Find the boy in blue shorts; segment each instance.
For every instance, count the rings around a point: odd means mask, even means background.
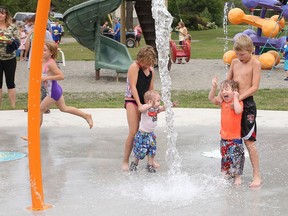
[[[144,94],[144,98],[145,104],[138,108],[141,113],[141,119],[139,129],[136,134],[133,143],[133,150],[135,159],[131,164],[129,170],[132,171],[137,171],[137,168],[139,161],[144,159],[147,154],[148,160],[146,167],[147,171],[154,174],[157,170],[153,167],[155,154],[156,154],[156,135],[154,134],[154,130],[157,125],[157,116],[159,112],[165,111],[165,107],[160,105],[161,101],[161,96],[157,92],[153,90],[149,90]]]

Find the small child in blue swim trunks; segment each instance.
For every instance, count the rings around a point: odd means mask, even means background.
[[[165,111],[165,106],[160,106],[161,100],[161,96],[157,92],[153,90],[149,90],[144,94],[144,98],[145,104],[138,108],[141,113],[141,119],[138,132],[136,134],[133,143],[133,150],[135,159],[131,164],[129,170],[132,171],[137,171],[137,168],[139,161],[144,159],[147,154],[148,159],[147,168],[146,166],[147,171],[151,173],[157,172],[153,166],[154,159],[156,152],[156,135],[154,134],[154,130],[157,125],[157,116],[159,112]]]

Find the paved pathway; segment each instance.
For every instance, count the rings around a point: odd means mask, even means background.
[[[66,66],[60,65],[66,78],[60,82],[63,87],[64,91],[69,92],[124,92],[125,88],[126,74],[120,74],[120,78],[119,82],[116,82],[116,72],[109,70],[101,70],[101,76],[100,80],[95,80],[95,76],[94,61],[66,61]],[[210,88],[211,80],[214,75],[217,74],[220,80],[224,79],[227,71],[225,68],[222,60],[213,60],[191,59],[188,63],[179,65],[180,64],[173,64],[170,74],[172,82],[172,90],[201,90]],[[288,82],[283,80],[285,74],[283,70],[283,64],[280,64],[277,68],[271,71],[262,71],[260,88],[288,88]],[[27,62],[18,62],[16,76],[16,84],[17,92],[27,92],[28,86],[28,77]],[[157,69],[156,70],[156,89],[161,89],[161,83]],[[269,78],[267,76],[270,72],[271,74]]]

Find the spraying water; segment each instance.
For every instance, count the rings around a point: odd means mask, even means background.
[[[156,37],[156,46],[158,53],[158,62],[160,77],[162,85],[162,99],[166,106],[166,126],[168,142],[167,144],[168,146],[166,153],[166,159],[170,174],[175,174],[180,173],[181,169],[181,159],[177,150],[176,146],[177,134],[174,129],[174,113],[171,109],[172,105],[171,98],[171,78],[169,74],[168,66],[169,56],[169,44],[170,34],[172,29],[171,26],[173,19],[171,15],[167,10],[163,0],[152,0],[152,15],[155,21]]]
[[[225,54],[228,50],[228,15],[227,17],[228,13],[228,2],[225,2],[224,8],[223,23],[223,29],[225,38],[224,43],[224,52]],[[225,64],[226,69],[228,69],[228,64]]]
[[[228,13],[228,2],[225,2],[224,9],[223,24],[223,29],[225,37],[224,48],[224,53],[228,51],[228,15],[227,17]]]

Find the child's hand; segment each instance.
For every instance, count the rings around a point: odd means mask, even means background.
[[[41,79],[42,82],[44,82],[48,80],[47,77],[48,76],[42,76]]]
[[[172,102],[172,107],[177,107],[179,104],[178,100]]]
[[[234,97],[234,98],[238,98],[239,100],[239,92],[235,90],[233,93]]]
[[[212,80],[212,86],[213,88],[217,88],[218,84],[217,86],[218,81],[218,77],[215,75]]]

